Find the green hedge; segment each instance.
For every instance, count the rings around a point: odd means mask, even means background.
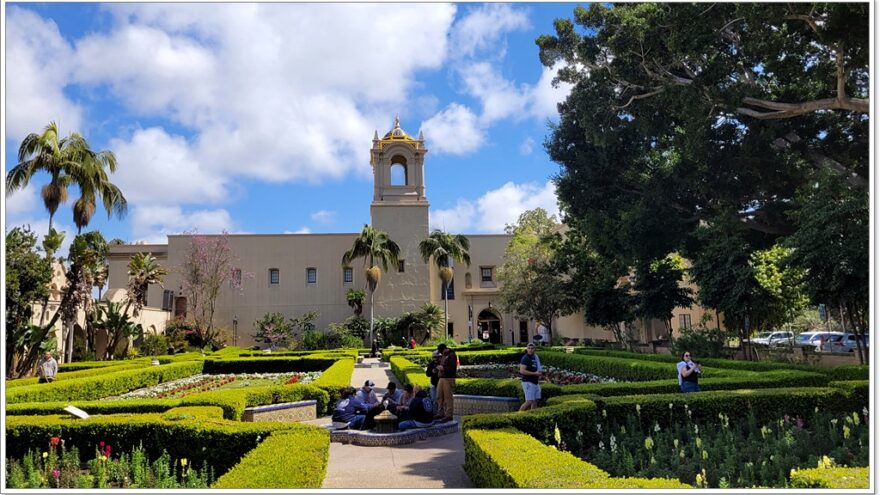
[[[131,370],[114,372],[110,371],[102,375],[68,380],[61,380],[51,383],[15,387],[6,391],[7,404],[27,402],[44,402],[74,400],[95,400],[168,381],[193,375],[202,372],[204,361],[191,361],[158,366],[153,366]]]
[[[316,400],[316,410],[319,416],[328,409],[330,402],[329,394],[320,388],[310,384],[292,384],[290,385],[277,385],[237,389],[214,390],[192,395],[181,399],[180,405],[196,406],[194,405],[215,406],[222,408],[224,418],[230,420],[240,420],[246,407],[252,407],[277,403],[292,402],[304,400]]]
[[[323,413],[330,414],[341,396],[341,390],[351,384],[355,363],[354,358],[341,358],[328,368],[323,371],[320,377],[311,384],[324,390],[329,396],[327,408]],[[318,408],[318,414],[322,415],[322,410]]]
[[[325,476],[329,452],[329,432],[323,429],[309,428],[298,428],[287,431],[275,432],[244,456],[239,463],[216,481],[212,488],[320,488]]]
[[[850,381],[835,381],[829,382],[828,386],[838,388],[845,390],[850,397],[854,405],[862,404],[866,408],[869,403],[869,399],[871,387],[871,384],[869,380],[852,380]]]
[[[609,357],[553,352],[540,352],[540,358],[543,365],[550,366],[602,376],[631,381],[645,381],[660,380],[666,378],[676,378],[677,372],[675,365],[633,358]],[[722,370],[715,368],[704,367],[700,378],[707,378],[736,375],[755,375],[745,371]]]
[[[595,430],[597,404],[588,400],[577,401],[529,410],[524,412],[481,414],[462,417],[462,430],[515,428],[534,437],[544,444],[553,444],[554,430],[558,427],[565,438],[575,437],[578,431],[588,435]]]
[[[337,359],[332,357],[297,356],[281,357],[274,356],[272,357],[256,357],[217,359],[209,358],[205,360],[204,372],[212,374],[263,373],[278,373],[293,372],[322,371],[335,363]]]
[[[64,373],[80,371],[84,370],[126,365],[137,363],[149,363],[152,358],[144,357],[129,360],[111,361],[83,361],[66,363],[59,365],[59,374]]]
[[[525,434],[513,429],[506,429],[489,431],[469,429],[464,433],[465,453],[465,470],[478,488],[524,488],[589,489],[610,488],[614,489],[635,488],[689,488],[690,486],[671,479],[613,478],[606,472],[593,465],[583,461],[567,452],[562,452],[541,443]]]
[[[403,357],[395,356],[391,356],[389,360],[392,372],[403,385],[410,383],[426,389],[430,386],[430,379],[425,373],[425,369],[418,365]]]
[[[870,380],[870,367],[866,365],[844,365],[824,370],[830,377],[832,380],[839,381]]]
[[[130,361],[111,368],[104,367],[83,369],[78,371],[72,371],[58,374],[55,381],[57,382],[86,377],[104,375],[108,373],[127,370],[143,368],[149,366],[150,362],[143,362],[133,363]],[[39,381],[39,377],[26,378],[6,381],[6,389],[29,385],[36,385]]]
[[[834,467],[830,468],[817,468],[792,470],[790,480],[792,488],[819,488],[842,489],[865,489],[869,488],[870,480],[868,467],[858,467],[854,468],[844,467]]]
[[[72,405],[81,409],[90,414],[146,413],[163,412],[181,405],[181,399],[128,399],[126,400],[111,400],[47,402],[36,402],[8,404],[6,408],[6,415],[56,415],[61,414],[64,407]]]
[[[205,408],[174,408],[164,413],[97,415],[85,420],[59,416],[8,416],[6,420],[7,457],[20,458],[29,450],[44,450],[50,437],[55,436],[63,438],[68,446],[76,446],[86,455],[90,455],[91,447],[102,441],[112,445],[114,452],[126,452],[141,444],[152,459],[158,458],[164,448],[174,458],[187,458],[195,469],[205,463],[213,467],[217,476],[221,476],[234,466],[243,456],[276,431],[315,431],[323,428],[293,423],[273,422],[260,422],[250,423],[227,421],[219,418],[220,411],[213,407]],[[291,452],[295,451],[295,444],[291,444]]]

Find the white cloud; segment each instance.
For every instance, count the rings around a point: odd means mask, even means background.
[[[526,11],[514,9],[510,4],[486,4],[473,9],[457,23],[452,34],[452,46],[459,56],[471,56],[479,51],[493,48],[503,34],[512,31],[526,29],[530,26]]]
[[[539,80],[535,86],[531,89],[531,103],[530,112],[534,117],[539,119],[554,118],[558,116],[557,104],[565,99],[571,91],[572,85],[561,81],[555,89],[552,84],[553,79],[562,65],[562,62],[551,68],[545,67]]]
[[[521,155],[528,155],[532,154],[534,147],[535,141],[530,137],[528,137],[521,142],[519,147],[519,151]]]
[[[305,226],[301,227],[301,228],[294,231],[289,230],[285,231],[284,230],[284,234],[308,234],[312,233],[312,231],[309,227]]]
[[[68,82],[74,51],[61,35],[57,26],[53,21],[43,19],[31,11],[11,6],[8,10],[5,24],[6,104],[6,138],[18,142],[31,132],[40,132],[51,121],[55,121],[64,135],[74,130],[82,132],[82,109],[66,97],[63,91]]]
[[[468,230],[486,233],[502,233],[506,225],[515,223],[523,212],[540,207],[546,210],[549,214],[559,216],[555,185],[549,181],[543,185],[532,183],[516,184],[509,181],[501,187],[486,193],[475,201],[459,199],[455,207],[431,212],[430,221],[431,228],[443,228],[448,231],[467,233]]]
[[[512,117],[520,119],[526,116],[526,110],[529,104],[530,89],[527,85],[523,85],[518,88],[511,82],[503,78],[496,68],[487,62],[479,62],[462,67],[460,71],[462,75],[468,93],[482,101],[483,112],[479,120],[486,125],[503,118]]]
[[[417,71],[440,68],[447,55],[446,39],[457,7],[447,4],[325,4],[112,4],[106,7],[115,14],[116,24],[110,32],[90,35],[76,42],[77,80],[85,84],[107,84],[128,108],[141,115],[169,118],[194,132],[194,138],[187,140],[185,156],[212,177],[244,176],[273,181],[340,179],[352,174],[368,177],[371,169],[362,157],[375,128],[385,130],[395,109],[409,102]]]
[[[476,115],[468,108],[457,103],[452,103],[444,110],[422,123],[421,128],[424,132],[428,148],[438,153],[444,153],[461,155],[473,152],[481,146],[485,139],[485,132],[478,124]]]
[[[7,218],[20,216],[34,212],[39,208],[43,207],[42,201],[34,183],[30,182],[24,189],[16,190],[10,194],[6,193],[6,202],[5,200]]]
[[[132,233],[134,242],[141,241],[149,243],[166,243],[168,234],[178,234],[188,231],[196,231],[206,234],[213,234],[233,230],[233,222],[228,211],[224,209],[206,210],[197,210],[186,213],[178,206],[140,206],[135,208],[132,217]]]
[[[327,210],[321,210],[311,214],[311,219],[318,222],[323,223],[331,223],[335,220],[336,212]]]
[[[129,202],[140,205],[157,204],[215,203],[228,198],[226,179],[201,162],[192,148],[182,137],[169,135],[162,128],[149,128],[135,131],[128,140],[114,139],[109,146],[114,150],[120,165],[112,177],[113,182],[123,190]]]

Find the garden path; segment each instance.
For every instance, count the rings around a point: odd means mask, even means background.
[[[411,444],[391,447],[367,447],[335,443],[331,443],[327,471],[322,488],[469,488],[474,487],[464,470],[464,449],[461,431],[456,433],[431,438]],[[389,365],[374,358],[365,358],[363,363],[356,367],[352,376],[352,386],[360,388],[368,378],[377,384],[375,390],[378,395],[384,394],[388,381],[397,381],[392,373]]]

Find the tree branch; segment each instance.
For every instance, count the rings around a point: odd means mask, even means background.
[[[794,146],[802,141],[795,133],[790,133],[784,138],[778,138],[773,142],[773,146],[780,150],[787,150],[800,151],[804,156],[816,169],[828,171],[837,176],[843,177],[850,186],[864,190],[869,190],[869,181],[856,173],[852,171],[842,164],[808,147],[801,150],[796,150]]]
[[[844,110],[868,114],[870,106],[870,99],[843,97],[821,99],[800,103],[788,103],[776,102],[749,97],[742,98],[743,104],[775,111],[769,112],[756,110],[744,107],[737,108],[738,113],[761,120],[786,119],[822,110]]]
[[[799,20],[804,22],[817,34],[821,34],[817,23],[814,18],[808,15],[800,14],[791,14],[783,17],[783,19],[790,20]]]
[[[665,88],[661,87],[650,92],[642,94],[637,95],[633,95],[625,105],[616,108],[619,110],[625,109],[632,103],[636,100],[647,98],[654,96],[663,92]]]

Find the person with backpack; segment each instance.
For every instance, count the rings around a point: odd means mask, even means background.
[[[424,428],[433,425],[433,411],[434,407],[433,402],[425,391],[419,385],[413,385],[414,396],[407,409],[409,419],[402,421],[398,424],[398,429],[402,431],[415,428]]]

